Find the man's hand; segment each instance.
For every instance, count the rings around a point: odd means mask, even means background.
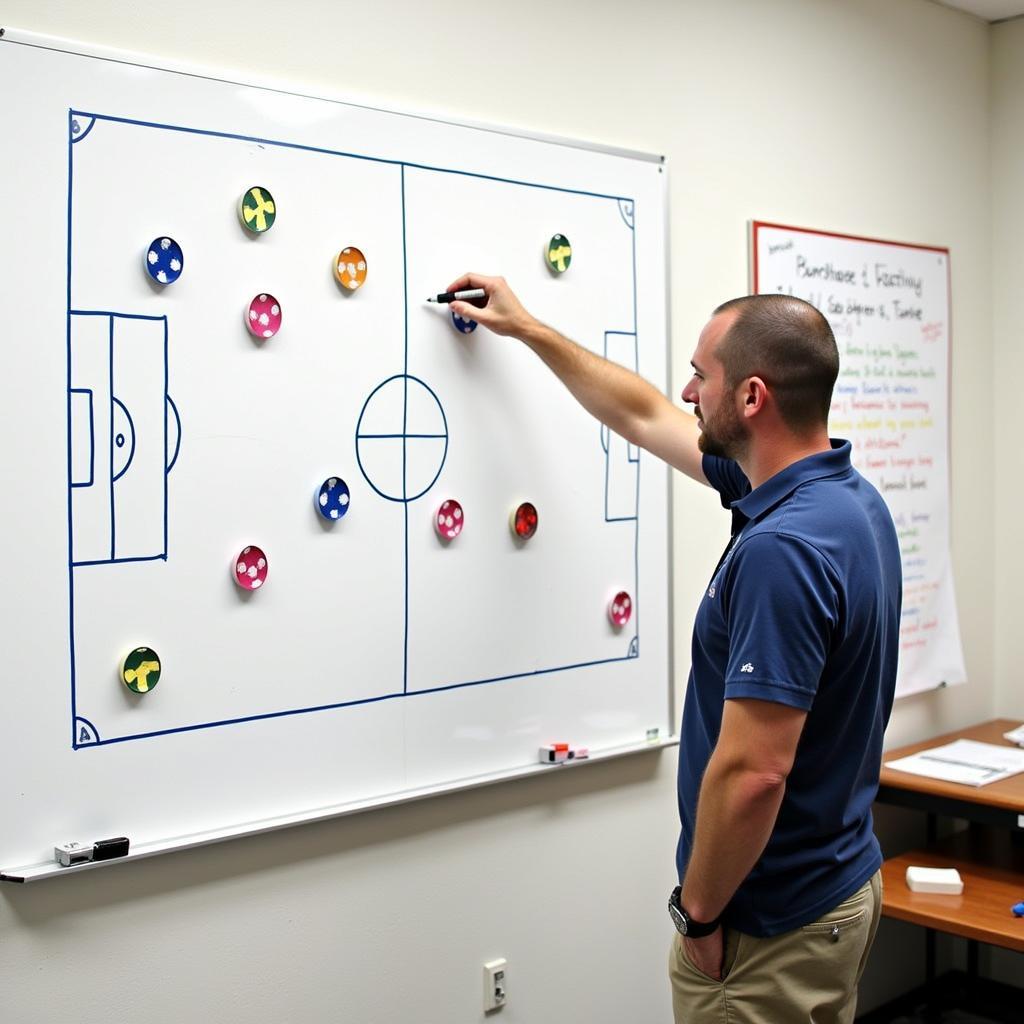
[[[450,304],[451,310],[464,319],[472,319],[497,334],[522,339],[529,329],[537,325],[537,321],[527,312],[503,277],[491,277],[473,273],[467,273],[448,286],[447,291],[452,292],[474,288],[482,288],[486,293],[485,304],[481,306],[465,301],[455,301]]]
[[[714,932],[707,936],[697,939],[679,936],[679,940],[685,945],[685,955],[696,969],[713,980],[721,982],[724,953],[724,937],[721,925]]]

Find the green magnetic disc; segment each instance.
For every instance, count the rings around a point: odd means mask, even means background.
[[[276,204],[272,195],[268,189],[258,186],[254,186],[244,193],[239,204],[239,216],[244,227],[251,232],[255,234],[266,232],[272,227],[276,217]]]
[[[124,657],[121,666],[121,679],[128,688],[136,693],[143,694],[152,690],[159,682],[161,667],[159,656],[151,649],[147,647],[137,647]]]
[[[572,255],[572,249],[569,241],[564,235],[556,234],[550,240],[545,251],[546,262],[552,271],[559,274],[564,273],[570,266]]]

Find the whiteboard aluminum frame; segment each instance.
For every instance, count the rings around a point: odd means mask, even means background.
[[[667,689],[669,736],[594,752],[585,760],[554,765],[532,764],[447,782],[210,830],[137,845],[124,857],[66,867],[50,861],[0,871],[0,881],[21,884],[136,861],[161,854],[205,846],[251,835],[256,835],[451,793],[472,790],[514,779],[525,778],[677,746],[680,741],[676,729],[677,711],[675,679],[673,537],[674,530],[671,467],[664,467],[668,477],[668,592],[667,597],[668,685]],[[11,44],[56,51],[185,76],[418,119],[657,164],[663,173],[665,260],[666,379],[670,390],[672,364],[670,227],[668,165],[664,155],[504,125],[490,124],[435,111],[382,105],[366,97],[332,92],[268,77],[228,77],[202,65],[143,55],[138,53],[0,25],[0,45]]]
[[[674,539],[674,484],[672,467],[666,463],[669,528],[668,535],[668,587],[667,604],[668,626],[669,724],[672,734],[678,738],[677,727],[680,717],[677,699],[674,629],[675,608],[674,593],[675,586],[674,571],[675,544]],[[671,312],[672,302],[671,248],[669,244],[671,223],[670,194],[667,158],[662,157],[664,228],[666,242],[665,257],[665,286],[666,374],[667,396],[672,402],[673,338]]]
[[[308,91],[320,87],[261,76],[225,77],[223,73],[205,66],[171,59],[154,61],[153,56],[5,26],[0,28],[0,44],[9,43],[56,51],[139,67],[144,69],[169,72],[225,84],[255,88],[299,98],[323,101],[382,113],[411,117],[440,124],[462,127],[652,163],[665,163],[665,155],[529,130],[514,126],[490,124],[431,110],[382,105],[361,94]]]

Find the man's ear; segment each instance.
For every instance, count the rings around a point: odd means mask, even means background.
[[[755,415],[763,409],[767,400],[767,387],[763,379],[756,376],[752,376],[744,381],[741,387],[742,409],[742,416],[747,417]]]

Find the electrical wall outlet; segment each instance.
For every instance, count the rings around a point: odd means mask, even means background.
[[[486,962],[483,966],[484,976],[484,1012],[500,1009],[507,1002],[507,989],[506,982],[507,960],[503,957]]]

